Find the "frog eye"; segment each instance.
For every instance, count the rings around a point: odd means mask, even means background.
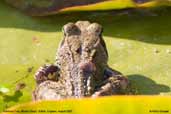
[[[78,35],[81,33],[81,32],[77,26],[73,23],[69,23],[65,25],[64,24],[63,31],[65,36]]]
[[[90,33],[97,35],[101,35],[101,34],[103,30],[102,26],[96,23],[91,24],[89,27],[88,25],[87,31]]]

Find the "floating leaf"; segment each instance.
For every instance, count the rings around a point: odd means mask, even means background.
[[[171,4],[171,1],[167,0],[71,0],[67,1],[63,0],[5,0],[6,2],[19,9],[25,12],[30,15],[35,16],[51,15],[54,14],[61,12],[68,11],[85,11],[104,10],[111,10],[118,9],[131,8],[146,7],[150,7],[157,6],[166,5],[166,6]]]
[[[50,113],[57,114],[63,113],[68,114],[150,114],[153,112],[167,113],[171,114],[169,112],[171,109],[170,103],[171,101],[171,97],[153,96],[113,96],[111,97],[106,97],[93,99],[89,98],[76,100],[71,100],[53,101],[49,101],[33,102],[19,105],[6,110],[7,111],[2,114],[24,114],[26,113],[33,114],[37,113],[50,114]]]

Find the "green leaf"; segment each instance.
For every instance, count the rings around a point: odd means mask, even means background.
[[[151,96],[114,96],[110,97],[105,97],[101,98],[93,99],[88,98],[80,100],[71,100],[53,101],[49,101],[33,102],[19,105],[6,110],[6,113],[4,112],[3,114],[12,114],[10,113],[17,114],[23,114],[27,113],[31,114],[40,113],[49,114],[50,112],[54,114],[64,113],[67,114],[119,114],[149,114],[157,112],[170,114],[169,110],[170,112],[171,106],[170,108],[171,97]]]
[[[171,1],[169,0],[79,0],[71,0],[67,1],[63,0],[5,0],[7,3],[21,10],[30,15],[35,16],[42,16],[55,14],[60,12],[81,11],[88,11],[114,10],[130,8],[145,8],[163,6],[171,6]]]

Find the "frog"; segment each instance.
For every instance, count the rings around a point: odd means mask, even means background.
[[[58,48],[56,56],[55,63],[53,64],[45,65],[39,68],[34,77],[37,84],[36,88],[33,92],[33,101],[46,100],[57,100],[73,98],[79,98],[90,97],[94,98],[102,96],[107,96],[120,94],[120,91],[124,90],[128,87],[129,83],[128,78],[120,72],[109,67],[108,62],[108,53],[106,45],[102,35],[103,29],[101,25],[97,23],[92,23],[88,21],[78,21],[74,23],[70,22],[63,26],[63,38]]]

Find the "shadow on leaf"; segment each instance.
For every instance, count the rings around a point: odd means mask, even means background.
[[[20,91],[14,91],[16,92],[12,95],[4,95],[3,98],[4,103],[5,102],[9,102],[13,101],[14,102],[18,102],[20,97],[24,96],[22,95],[24,94]]]
[[[168,86],[161,84],[156,83],[156,82],[149,78],[138,74],[134,74],[136,75],[128,75],[128,79],[129,79],[131,85],[130,85],[132,93],[132,94],[143,95],[156,95],[161,93],[162,92],[170,92],[170,88]]]

